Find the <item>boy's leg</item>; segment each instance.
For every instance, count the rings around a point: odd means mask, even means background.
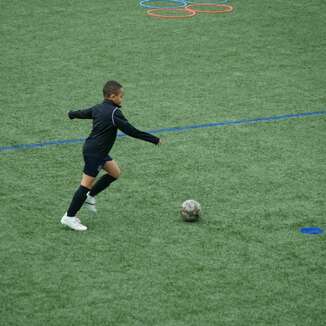
[[[85,201],[85,200],[87,196],[87,192],[91,189],[94,178],[85,174],[84,173],[81,183],[79,187],[75,193],[71,202],[70,206],[68,210],[62,218],[61,223],[71,228],[72,229],[79,231],[83,231],[87,230],[87,228],[84,224],[83,226],[80,221],[76,216],[77,213]]]
[[[108,174],[104,174],[95,184],[89,193],[90,197],[94,197],[105,189],[113,182],[117,180],[121,174],[120,168],[119,167],[116,161],[112,160],[108,161],[107,160],[103,166],[103,168],[107,173]]]
[[[111,160],[106,162],[105,163],[103,167],[104,170],[110,175],[116,179],[120,178],[121,172],[120,168],[115,160]]]
[[[79,187],[76,191],[74,195],[68,210],[67,212],[67,216],[70,217],[75,217],[77,213],[80,209],[84,203],[87,197],[87,193],[89,192],[92,187],[95,177],[89,176],[84,173]]]

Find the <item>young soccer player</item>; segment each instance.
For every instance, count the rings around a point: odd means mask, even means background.
[[[85,163],[81,182],[73,197],[68,210],[62,218],[60,223],[78,231],[85,231],[88,227],[84,226],[76,215],[84,203],[87,208],[96,214],[96,203],[95,196],[108,187],[110,184],[118,179],[121,173],[117,162],[113,160],[109,153],[116,139],[118,128],[127,135],[158,145],[161,143],[160,138],[137,129],[130,124],[121,111],[121,105],[123,100],[124,92],[122,85],[116,81],[110,80],[104,86],[103,90],[104,102],[86,110],[69,111],[68,115],[70,119],[93,119],[93,128],[83,147],[83,155]],[[93,185],[95,179],[102,168],[106,173]]]

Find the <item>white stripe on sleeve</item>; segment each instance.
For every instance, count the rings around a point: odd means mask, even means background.
[[[112,115],[112,120],[113,126],[116,126],[114,120],[114,114],[116,111],[117,109],[118,111],[118,107],[117,107],[113,110]]]

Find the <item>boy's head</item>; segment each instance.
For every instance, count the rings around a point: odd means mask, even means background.
[[[122,85],[116,81],[112,80],[111,80],[107,82],[106,83],[103,88],[103,94],[104,98],[110,100],[114,102],[115,104],[120,106],[122,104],[124,93]]]

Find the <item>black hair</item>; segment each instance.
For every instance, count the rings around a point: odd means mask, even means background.
[[[119,82],[112,80],[108,81],[107,81],[103,88],[103,95],[104,97],[108,97],[113,94],[116,95],[117,95],[122,87],[122,86]]]

